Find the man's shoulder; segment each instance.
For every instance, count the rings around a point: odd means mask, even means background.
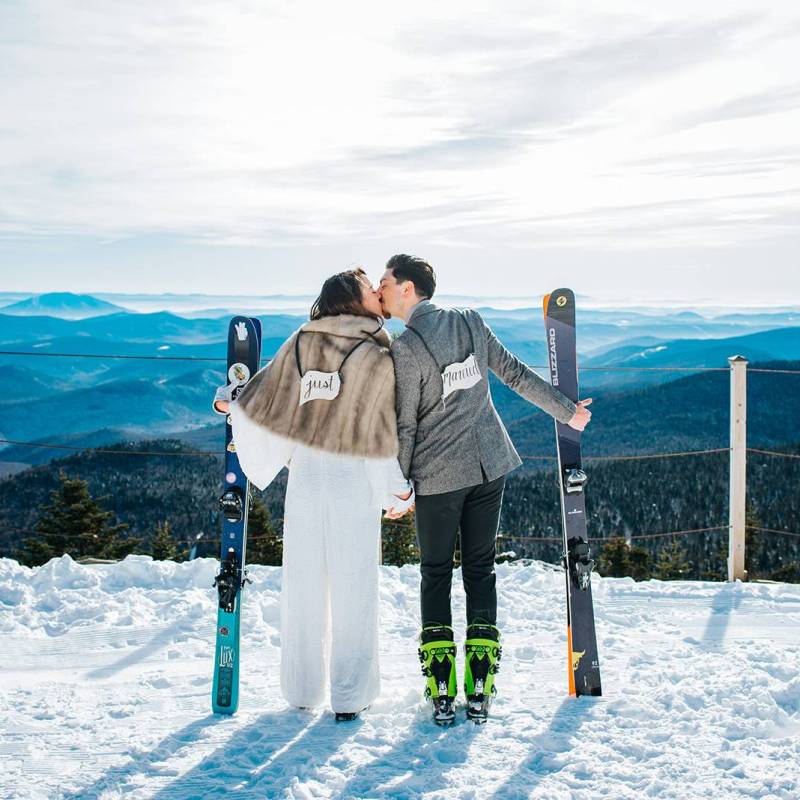
[[[392,339],[390,347],[392,354],[396,352],[401,351],[408,348],[409,339],[412,334],[409,332],[408,328],[406,328]]]
[[[407,363],[411,360],[416,360],[412,338],[415,335],[407,328],[392,340],[390,348],[391,356],[395,363],[395,365]]]
[[[482,322],[482,318],[479,312],[473,308],[450,307],[436,306],[431,303],[427,305],[423,313],[416,316],[410,321],[412,325],[421,327],[428,326],[435,326],[447,320],[451,320],[459,316],[474,319]]]
[[[457,309],[460,314],[470,320],[483,324],[483,318],[479,311],[475,308],[467,307],[469,308]]]

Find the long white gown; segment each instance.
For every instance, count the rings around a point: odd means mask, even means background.
[[[357,712],[371,703],[380,692],[378,641],[378,574],[381,510],[391,507],[401,510],[411,504],[399,501],[395,495],[405,495],[411,487],[402,474],[397,459],[371,459],[331,454],[282,438],[253,423],[234,402],[230,410],[233,435],[241,467],[251,482],[263,490],[285,466],[289,466],[284,518],[281,611],[281,690],[291,706],[312,707],[323,703],[329,673],[331,706],[334,712]]]

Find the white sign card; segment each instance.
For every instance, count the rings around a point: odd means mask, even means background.
[[[310,370],[301,378],[301,386],[299,406],[313,400],[333,400],[338,397],[341,386],[340,372],[325,372]]]
[[[447,366],[442,372],[443,390],[442,396],[443,400],[456,391],[468,389],[480,382],[482,376],[473,353],[462,362],[457,362]]]

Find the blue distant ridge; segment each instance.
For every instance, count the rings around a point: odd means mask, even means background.
[[[64,319],[81,319],[125,312],[130,313],[126,308],[98,299],[90,295],[75,294],[70,292],[53,292],[32,297],[0,308],[0,313],[17,316],[42,315],[52,316]]]

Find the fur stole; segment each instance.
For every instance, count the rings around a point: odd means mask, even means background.
[[[331,453],[372,458],[389,458],[398,454],[394,371],[389,349],[390,339],[378,320],[369,317],[341,315],[307,322],[285,342],[271,362],[254,376],[235,402],[253,422],[280,436]],[[362,340],[366,340],[347,359],[341,370],[341,387],[338,397],[332,400],[312,400],[300,405],[300,377],[295,350],[298,336],[302,373],[312,370],[335,372],[349,351]]]

